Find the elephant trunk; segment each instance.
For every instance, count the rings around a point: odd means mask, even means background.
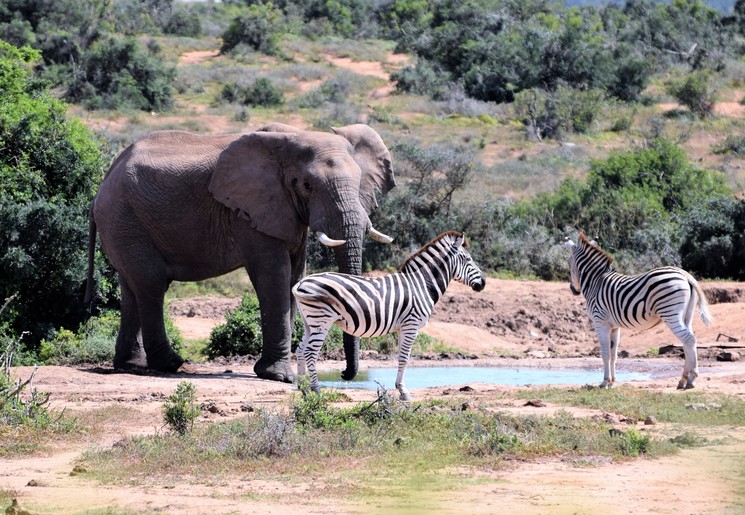
[[[342,228],[342,234],[344,234],[345,244],[334,248],[335,255],[339,272],[348,274],[361,275],[362,269],[362,245],[363,235],[369,222],[365,214],[364,221],[348,221],[349,226]],[[344,380],[351,380],[356,377],[359,366],[359,357],[360,341],[359,337],[352,336],[345,333],[343,337],[344,350],[347,364],[346,368],[341,375]]]

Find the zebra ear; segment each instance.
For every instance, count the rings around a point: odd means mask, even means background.
[[[464,233],[457,236],[453,246],[457,250],[458,250],[463,246],[466,239],[466,237]]]
[[[564,241],[564,245],[566,249],[570,251],[574,249],[575,245],[575,244],[572,240],[567,237],[565,237]]]

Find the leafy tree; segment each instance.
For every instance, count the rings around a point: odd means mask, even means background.
[[[669,141],[656,140],[649,147],[637,150],[615,153],[605,160],[593,161],[586,180],[565,179],[556,192],[540,195],[531,202],[534,211],[544,223],[559,228],[570,226],[581,228],[600,239],[605,249],[612,252],[629,248],[637,230],[669,223],[675,218],[682,216],[695,206],[712,197],[729,193],[722,174],[697,168],[688,162],[682,149]]]
[[[127,108],[154,111],[162,111],[170,108],[173,102],[171,84],[175,76],[175,69],[165,65],[159,57],[150,53],[136,40],[131,38],[110,37],[102,41],[97,42],[85,56],[84,62],[67,91],[67,99],[74,102],[85,102],[89,108],[106,108],[110,109]]]
[[[715,103],[715,93],[713,92],[709,83],[709,73],[705,71],[697,71],[689,75],[683,80],[669,83],[667,87],[668,92],[689,109],[695,115],[702,118],[710,116],[713,111]]]
[[[683,266],[688,270],[700,276],[714,278],[731,278],[737,280],[745,280],[745,201],[727,196],[713,198],[692,207],[681,223],[683,241],[680,250]]]
[[[271,3],[250,5],[247,10],[233,20],[222,35],[223,43],[219,51],[224,54],[243,44],[256,51],[271,55],[276,54],[279,49],[279,39],[283,29],[284,19],[283,13]]]
[[[87,259],[88,207],[107,160],[101,143],[79,121],[65,118],[65,105],[47,93],[46,86],[31,79],[30,66],[40,58],[40,53],[27,47],[19,49],[0,41],[0,89],[3,93],[3,100],[0,104],[0,299],[16,294],[17,298],[2,315],[15,332],[30,331],[29,342],[33,345],[46,338],[59,326],[76,327],[82,319],[82,291],[84,287]],[[105,277],[99,277],[102,297],[108,299],[114,289],[110,269]]]

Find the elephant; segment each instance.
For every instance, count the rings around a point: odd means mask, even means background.
[[[378,199],[396,185],[390,154],[378,132],[363,124],[334,128],[333,132],[307,131],[275,122],[253,132],[225,135],[201,135],[180,131],[155,131],[127,147],[114,160],[91,205],[89,216],[88,282],[86,302],[91,300],[96,233],[106,256],[117,273],[121,291],[121,320],[115,347],[114,368],[126,370],[145,363],[149,369],[174,373],[184,362],[166,338],[163,310],[164,296],[172,281],[199,281],[245,267],[258,296],[263,334],[262,352],[253,369],[259,378],[288,382],[295,380],[291,364],[291,319],[295,310],[291,289],[304,275],[309,229],[323,244],[332,246],[339,272],[361,274],[363,238],[367,235],[386,244],[393,240],[373,228],[369,216],[378,206]],[[359,339],[345,334],[346,369],[342,373],[343,379],[353,379],[358,369]]]

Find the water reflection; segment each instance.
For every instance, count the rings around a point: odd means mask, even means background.
[[[470,383],[484,383],[504,385],[596,384],[602,380],[602,370],[595,367],[571,368],[551,368],[529,367],[518,368],[498,367],[409,367],[406,371],[405,380],[407,388],[417,388],[464,385]],[[396,367],[374,368],[360,370],[354,381],[344,381],[340,379],[338,371],[319,373],[319,380],[322,387],[334,388],[377,389],[378,383],[387,389],[395,389]],[[652,379],[651,373],[617,369],[617,382]]]

